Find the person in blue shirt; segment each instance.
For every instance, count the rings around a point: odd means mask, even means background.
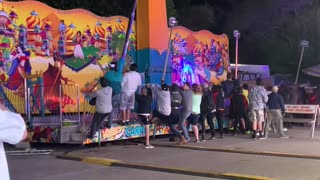
[[[269,129],[268,127],[271,122],[274,122],[276,127],[276,131],[280,137],[281,138],[289,138],[284,134],[283,129],[283,121],[282,119],[285,112],[285,107],[284,103],[283,98],[279,93],[278,95],[278,86],[273,86],[272,91],[272,93],[268,95],[268,100],[267,104],[268,110],[268,116],[267,123],[265,131],[266,137],[267,137]]]
[[[125,62],[125,59],[121,58],[118,62],[111,62],[109,66],[110,66],[110,69],[104,76],[107,80],[109,82],[109,86],[113,89],[114,95],[119,95],[121,91],[121,83],[123,76],[123,70]]]
[[[112,97],[112,104],[113,108],[117,103],[121,102],[120,101],[121,83],[123,78],[123,71],[125,63],[125,59],[124,58],[120,58],[117,63],[114,61],[110,63],[109,68],[110,66],[110,70],[104,75],[104,78],[108,81],[108,85],[112,88],[113,92]],[[112,115],[108,117],[111,124],[113,117]]]

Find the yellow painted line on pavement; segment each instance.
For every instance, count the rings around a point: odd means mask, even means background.
[[[104,158],[96,157],[89,157],[84,154],[78,154],[71,153],[63,155],[58,155],[57,158],[62,159],[79,161],[92,164],[95,164],[107,166],[113,166],[138,169],[145,170],[147,170],[163,172],[177,174],[189,175],[202,177],[217,178],[236,180],[273,180],[272,178],[256,176],[246,175],[234,173],[221,173],[209,171],[203,171],[190,169],[180,168],[165,166],[154,165],[150,164],[134,163],[126,162],[118,160]]]
[[[249,179],[262,180],[266,180],[266,179],[265,177],[255,176],[250,175],[250,176],[240,174],[234,173],[223,173],[223,175],[230,176],[230,177],[234,177],[235,179],[240,177],[244,179],[246,178]],[[267,178],[268,180],[272,180],[271,178]]]
[[[185,149],[196,150],[209,151],[220,152],[231,153],[246,154],[253,155],[270,156],[283,157],[294,158],[307,159],[320,160],[320,156],[313,155],[299,154],[293,153],[277,152],[259,151],[243,150],[239,149],[221,148],[216,148],[199,146],[181,145],[172,145],[157,143],[153,143],[153,145],[160,147],[165,147],[174,148]]]
[[[111,166],[114,163],[119,163],[121,162],[117,160],[102,158],[104,159],[97,157],[86,157],[88,158],[83,158],[82,161],[83,162],[87,163],[96,164],[107,166]]]

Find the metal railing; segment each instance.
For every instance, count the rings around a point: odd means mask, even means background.
[[[80,124],[80,93],[78,85],[70,85],[48,86],[33,85],[27,89],[26,107],[27,115],[27,120],[31,126],[38,126],[45,125],[49,126],[78,125]]]

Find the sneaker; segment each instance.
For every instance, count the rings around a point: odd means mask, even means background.
[[[213,140],[216,139],[214,135],[212,135],[209,139],[209,140]]]
[[[111,124],[109,123],[107,123],[106,126],[109,130],[111,128]]]
[[[283,131],[287,131],[288,129],[287,128],[283,128]]]
[[[280,136],[280,138],[286,139],[290,137],[287,136]]]
[[[205,138],[205,135],[202,135],[200,140],[204,142],[205,140],[206,142]]]
[[[98,139],[98,135],[99,136],[97,132],[91,139],[94,140]]]
[[[188,142],[192,141],[191,140],[190,138],[185,140]]]
[[[187,140],[183,137],[181,139],[177,144],[178,145],[183,145],[187,144]]]
[[[234,137],[238,135],[235,133],[233,133],[232,136],[234,136]]]
[[[155,148],[155,147],[149,144],[150,145],[146,145],[145,148],[147,149],[151,149]]]
[[[260,132],[259,139],[266,139],[266,137],[261,133]]]
[[[250,135],[251,133],[251,131],[247,130],[249,131],[245,131],[245,134]]]
[[[200,143],[200,140],[197,140],[194,142],[199,143]]]
[[[253,132],[252,137],[253,139],[257,139],[257,135],[254,133]]]

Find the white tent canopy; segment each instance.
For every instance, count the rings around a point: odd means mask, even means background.
[[[320,64],[313,66],[303,69],[302,72],[306,74],[311,76],[320,78]]]

